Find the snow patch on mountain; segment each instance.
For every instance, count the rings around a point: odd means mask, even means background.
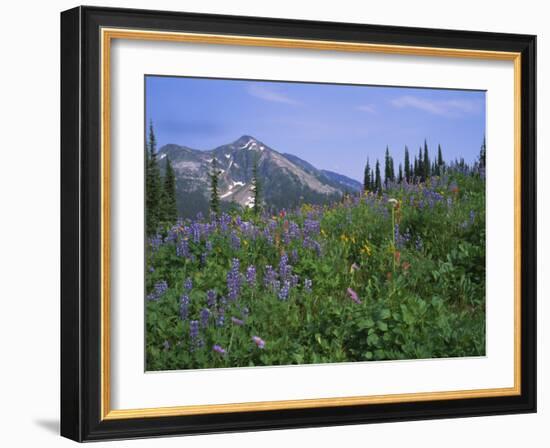
[[[248,197],[245,202],[244,205],[250,208],[253,208],[254,206],[254,198],[252,196],[248,196]]]
[[[262,145],[257,144],[259,143],[254,139],[252,138],[249,140],[243,145],[238,148],[240,149],[255,150],[260,149],[258,150],[262,151],[266,148]]]

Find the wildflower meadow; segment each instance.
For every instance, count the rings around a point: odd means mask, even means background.
[[[394,182],[379,190],[346,194],[339,200],[323,205],[302,204],[297,209],[261,211],[246,208],[230,212],[199,214],[195,219],[179,218],[175,224],[148,237],[146,251],[146,370],[190,369],[477,356],[485,355],[485,182],[483,173],[456,168],[428,177],[421,182]]]

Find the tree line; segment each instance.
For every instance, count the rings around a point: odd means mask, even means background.
[[[431,161],[426,139],[412,161],[408,147],[405,145],[403,164],[399,162],[397,174],[395,170],[394,160],[387,145],[384,160],[384,175],[382,178],[380,162],[377,158],[374,168],[371,166],[368,157],[364,170],[364,176],[363,187],[364,191],[379,192],[384,188],[387,189],[390,184],[401,183],[405,182],[410,183],[419,183],[424,182],[432,176],[442,176],[446,171],[455,170],[467,173],[475,171],[479,172],[485,169],[485,162],[486,144],[484,138],[477,161],[471,166],[465,162],[462,158],[448,163],[444,160],[441,145],[438,145],[436,157]]]
[[[150,122],[148,136],[146,143],[145,154],[145,170],[146,222],[146,231],[147,235],[152,235],[157,233],[161,229],[165,229],[171,226],[176,222],[178,214],[176,200],[176,181],[174,169],[168,156],[166,154],[165,161],[164,174],[162,177],[159,161],[157,157],[157,144],[152,122]]]

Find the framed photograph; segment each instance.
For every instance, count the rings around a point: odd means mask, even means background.
[[[76,441],[536,412],[536,347],[535,36],[88,7],[80,7],[61,13],[61,119],[62,223],[61,434]]]

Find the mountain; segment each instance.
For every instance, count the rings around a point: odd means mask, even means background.
[[[158,158],[161,168],[164,168],[163,160],[168,157],[172,163],[176,176],[176,189],[178,210],[181,216],[194,217],[199,212],[206,213],[209,207],[210,183],[209,173],[212,169],[212,162],[215,157],[220,172],[218,188],[223,209],[239,206],[244,207],[253,207],[252,170],[255,158],[258,164],[258,173],[262,187],[262,199],[267,207],[274,210],[296,207],[303,203],[323,204],[339,199],[345,191],[361,190],[361,183],[345,176],[329,171],[319,170],[309,163],[291,154],[282,154],[251,136],[244,135],[235,142],[205,151],[172,144],[165,145],[158,151]]]
[[[363,184],[356,180],[332,171],[326,170],[322,170],[322,172],[332,183],[340,186],[344,191],[355,192],[361,191],[363,187]]]
[[[332,186],[337,189],[343,192],[358,192],[362,190],[363,186],[359,181],[329,170],[320,170],[316,168],[308,162],[294,155],[286,153],[282,155],[292,162],[298,165],[303,169],[316,177],[321,181]]]

